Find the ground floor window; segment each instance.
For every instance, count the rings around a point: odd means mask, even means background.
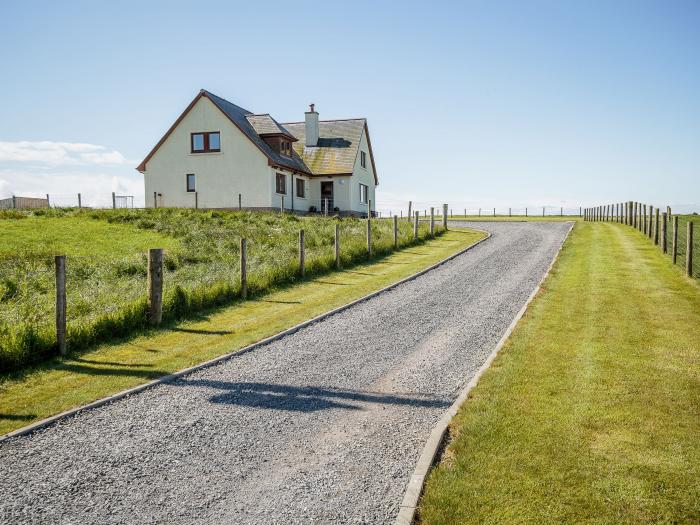
[[[186,177],[186,191],[189,192],[194,192],[196,191],[195,180],[195,174],[187,174]]]
[[[286,175],[284,174],[277,173],[276,176],[276,192],[279,194],[286,194]]]
[[[360,193],[360,203],[363,204],[367,204],[368,202],[368,186],[364,184],[360,183],[359,185]]]
[[[302,179],[296,179],[296,196],[300,198],[305,198],[305,181]]]

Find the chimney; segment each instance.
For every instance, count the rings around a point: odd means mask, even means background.
[[[315,104],[310,104],[310,111],[305,112],[305,146],[317,146],[319,137],[319,115],[314,108]]]

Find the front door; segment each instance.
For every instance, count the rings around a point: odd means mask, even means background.
[[[333,199],[333,181],[321,181],[321,212],[327,215],[327,214],[332,212],[334,208]]]

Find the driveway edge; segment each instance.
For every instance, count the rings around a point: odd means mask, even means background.
[[[540,290],[542,285],[550,273],[559,256],[564,245],[575,225],[574,221],[567,232],[550,264],[542,278],[532,292],[486,360],[467,384],[455,401],[433,428],[421,454],[415,469],[408,483],[396,520],[394,525],[412,525],[415,519],[419,501],[423,491],[426,478],[432,468],[438,452],[444,442],[450,422],[467,398],[470,392],[477,384],[481,376],[490,366],[504,345]]]
[[[463,254],[489,239],[492,233],[476,228],[469,229],[486,233],[486,237],[432,265],[418,272],[358,299],[329,311],[240,349],[222,355],[212,359],[122,391],[81,406],[68,410],[0,436],[0,444],[11,439],[27,435],[84,411],[91,410],[164,383],[168,383],[192,373],[212,366],[227,360],[244,354],[285,337],[313,324],[375,297],[405,283],[413,280]]]

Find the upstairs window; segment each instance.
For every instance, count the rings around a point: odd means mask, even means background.
[[[199,132],[191,134],[191,153],[199,153],[220,152],[220,132]]]
[[[360,156],[361,164],[362,168],[367,168],[366,157],[366,152],[362,151],[361,152],[361,158]]]
[[[291,150],[291,143],[287,141],[282,141],[280,150],[282,155],[289,157],[293,156],[292,155]]]
[[[368,202],[368,186],[360,183],[359,185],[360,193],[360,203],[363,204],[367,204]]]
[[[276,175],[276,193],[286,195],[286,175],[278,173]]]
[[[195,174],[187,174],[186,177],[186,191],[189,192],[194,192],[196,191],[195,180]]]
[[[305,181],[302,179],[297,178],[296,181],[296,196],[299,198],[305,198]]]

